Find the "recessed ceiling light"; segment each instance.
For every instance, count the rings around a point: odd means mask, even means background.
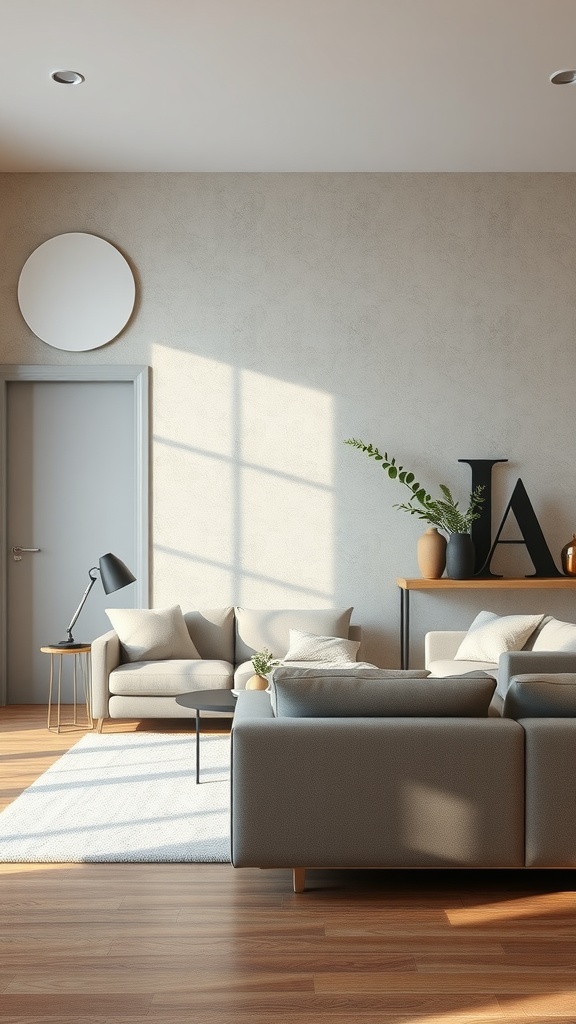
[[[550,80],[552,84],[563,85],[572,84],[576,84],[576,70],[563,70],[555,73],[550,76]]]
[[[75,85],[83,83],[85,79],[83,75],[77,72],[69,70],[58,70],[51,73],[51,78],[56,82],[60,84]]]

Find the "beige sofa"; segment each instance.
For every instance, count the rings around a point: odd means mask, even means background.
[[[183,693],[201,690],[227,688],[244,689],[247,680],[254,672],[250,657],[265,647],[279,660],[288,652],[290,628],[319,635],[361,640],[361,627],[350,625],[352,608],[307,609],[251,609],[229,606],[223,608],[199,610],[184,612],[186,627],[201,658],[130,662],[126,660],[118,635],[112,630],[97,638],[92,645],[92,713],[101,731],[104,719],[194,717],[196,712],[177,703],[176,698]]]
[[[511,681],[514,676],[533,673],[557,673],[576,672],[576,651],[562,650],[532,650],[541,630],[537,629],[520,651],[509,651],[501,654],[497,662],[488,662],[455,660],[455,656],[461,643],[467,635],[466,631],[431,631],[425,635],[425,667],[433,677],[461,676],[470,672],[483,671],[496,680],[494,706],[501,708]],[[551,620],[549,616],[544,622],[543,627]]]
[[[341,673],[283,668],[275,671],[271,694],[248,691],[239,695],[232,731],[232,861],[235,867],[292,868],[295,891],[303,890],[307,868],[465,868],[576,867],[576,808],[573,791],[576,766],[576,676],[518,677],[513,681],[503,717],[487,717],[495,682],[490,677],[391,679],[375,669],[344,678]]]

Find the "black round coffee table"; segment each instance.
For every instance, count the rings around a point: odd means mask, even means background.
[[[200,711],[235,712],[236,698],[230,689],[211,689],[213,690],[194,691],[179,695],[175,698],[178,705],[196,710],[196,783],[199,784],[200,766]]]

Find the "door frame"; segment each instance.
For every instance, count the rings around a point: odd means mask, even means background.
[[[0,706],[5,706],[7,701],[7,578],[8,560],[7,511],[8,507],[7,478],[8,445],[7,430],[7,390],[10,382],[131,382],[133,386],[135,457],[135,519],[134,523],[136,562],[134,569],[136,606],[149,608],[149,367],[114,365],[71,366],[0,364],[0,621]]]

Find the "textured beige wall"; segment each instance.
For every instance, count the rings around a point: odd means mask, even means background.
[[[237,603],[249,606],[321,606],[351,604],[368,631],[367,657],[384,664],[397,664],[398,602],[396,575],[417,575],[416,540],[423,526],[391,506],[405,496],[374,464],[341,443],[349,435],[361,436],[397,455],[431,488],[444,481],[465,498],[471,474],[457,459],[509,457],[509,465],[495,470],[495,519],[498,523],[516,478],[522,476],[555,556],[576,528],[574,372],[576,312],[576,175],[180,174],[0,175],[0,361],[11,363],[143,363],[152,366],[152,552],[154,604],[178,601],[185,607]],[[131,322],[117,341],[92,353],[66,354],[46,346],[31,333],[19,314],[16,298],[18,272],[31,251],[50,236],[68,231],[91,231],[115,243],[131,262],[138,284],[138,304]],[[411,607],[415,662],[421,658],[421,639],[426,627],[465,627],[479,608],[548,611],[576,621],[573,597],[543,593],[457,599],[417,594]],[[532,564],[523,559],[509,568],[529,573]]]

